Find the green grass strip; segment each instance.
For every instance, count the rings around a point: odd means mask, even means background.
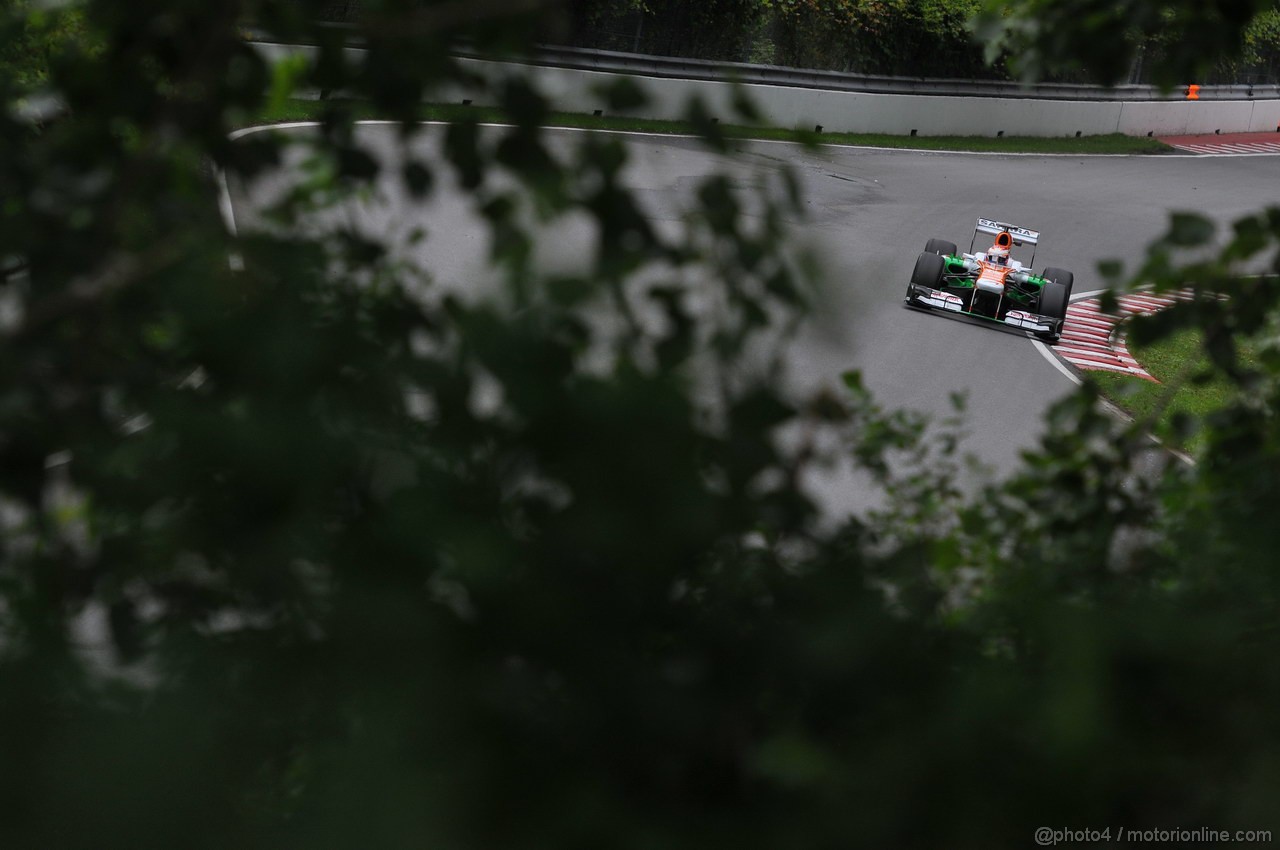
[[[717,131],[727,138],[788,141],[809,145],[833,145],[983,152],[1083,154],[1171,154],[1174,149],[1153,138],[1114,134],[1073,137],[1048,137],[908,136],[884,134],[824,133],[787,129],[736,125],[716,125]],[[699,135],[697,129],[689,122],[556,112],[549,115],[543,124],[548,127],[573,128],[680,135]],[[356,119],[385,119],[367,102],[346,100],[340,101],[288,100],[275,109],[265,110],[248,123],[269,123],[317,120],[331,104],[347,110]],[[456,105],[426,104],[418,109],[415,118],[424,121],[454,121],[468,118],[484,123],[507,123],[510,117],[500,108]]]
[[[1139,346],[1129,342],[1128,349],[1134,357],[1160,384],[1125,374],[1098,371],[1088,373],[1088,378],[1096,383],[1106,397],[1138,421],[1148,422],[1153,433],[1174,448],[1196,454],[1203,444],[1204,436],[1199,424],[1205,416],[1224,407],[1239,398],[1241,390],[1227,379],[1211,371],[1210,362],[1204,351],[1200,331],[1183,329],[1153,344]],[[1237,341],[1238,357],[1243,368],[1252,369],[1258,366],[1256,350],[1250,345]],[[1176,425],[1179,416],[1185,416],[1191,430],[1178,429]]]

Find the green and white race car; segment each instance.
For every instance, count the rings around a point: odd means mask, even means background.
[[[940,310],[989,320],[1031,332],[1040,339],[1052,343],[1058,341],[1062,334],[1074,278],[1073,272],[1047,266],[1038,276],[1030,271],[1040,236],[1038,231],[979,217],[968,253],[960,253],[955,243],[931,238],[916,262],[907,288],[905,301],[908,306]],[[979,234],[993,236],[993,245],[984,251],[973,252]],[[1012,249],[1031,246],[1030,257],[1025,264],[1011,256]]]

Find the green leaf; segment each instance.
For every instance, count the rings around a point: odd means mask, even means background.
[[[310,64],[305,54],[298,53],[278,59],[271,67],[271,84],[267,107],[269,112],[278,112],[283,109],[287,100],[293,96],[299,83],[309,71]]]
[[[1213,238],[1215,227],[1214,223],[1199,213],[1175,212],[1170,215],[1170,228],[1164,239],[1170,244],[1180,247],[1194,247],[1206,244]]]

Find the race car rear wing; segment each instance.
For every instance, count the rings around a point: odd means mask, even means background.
[[[1005,231],[1010,233],[1015,245],[1029,244],[1036,245],[1039,239],[1039,232],[1031,230],[1010,224],[978,217],[975,229],[975,239],[977,233],[984,233],[994,236]]]
[[[1032,252],[1028,267],[1034,264],[1036,247],[1040,236],[1039,232],[1003,222],[982,218],[978,218],[970,248],[972,253],[979,233],[995,236],[1002,232],[1008,232],[1015,246],[1020,246],[1027,244],[1032,245]]]

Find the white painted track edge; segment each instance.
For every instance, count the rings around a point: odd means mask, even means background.
[[[1151,154],[1127,154],[973,151],[863,145],[833,141],[819,141],[817,146],[853,148],[871,151],[945,155],[978,156],[1081,158],[1144,158],[1167,159],[1178,155],[1169,153]],[[704,138],[696,134],[664,133],[638,131],[546,126],[542,130],[594,133],[643,137],[699,140]],[[228,135],[233,141],[254,133],[273,130],[286,130],[321,126],[319,121],[299,121],[257,125],[238,129]],[[801,145],[794,140],[736,138],[725,140],[731,143]],[[400,125],[400,121],[377,119],[362,119],[352,122],[357,125]],[[498,122],[484,122],[477,125],[484,127],[509,127],[514,125]],[[429,120],[414,123],[426,126],[446,125],[451,122]]]

